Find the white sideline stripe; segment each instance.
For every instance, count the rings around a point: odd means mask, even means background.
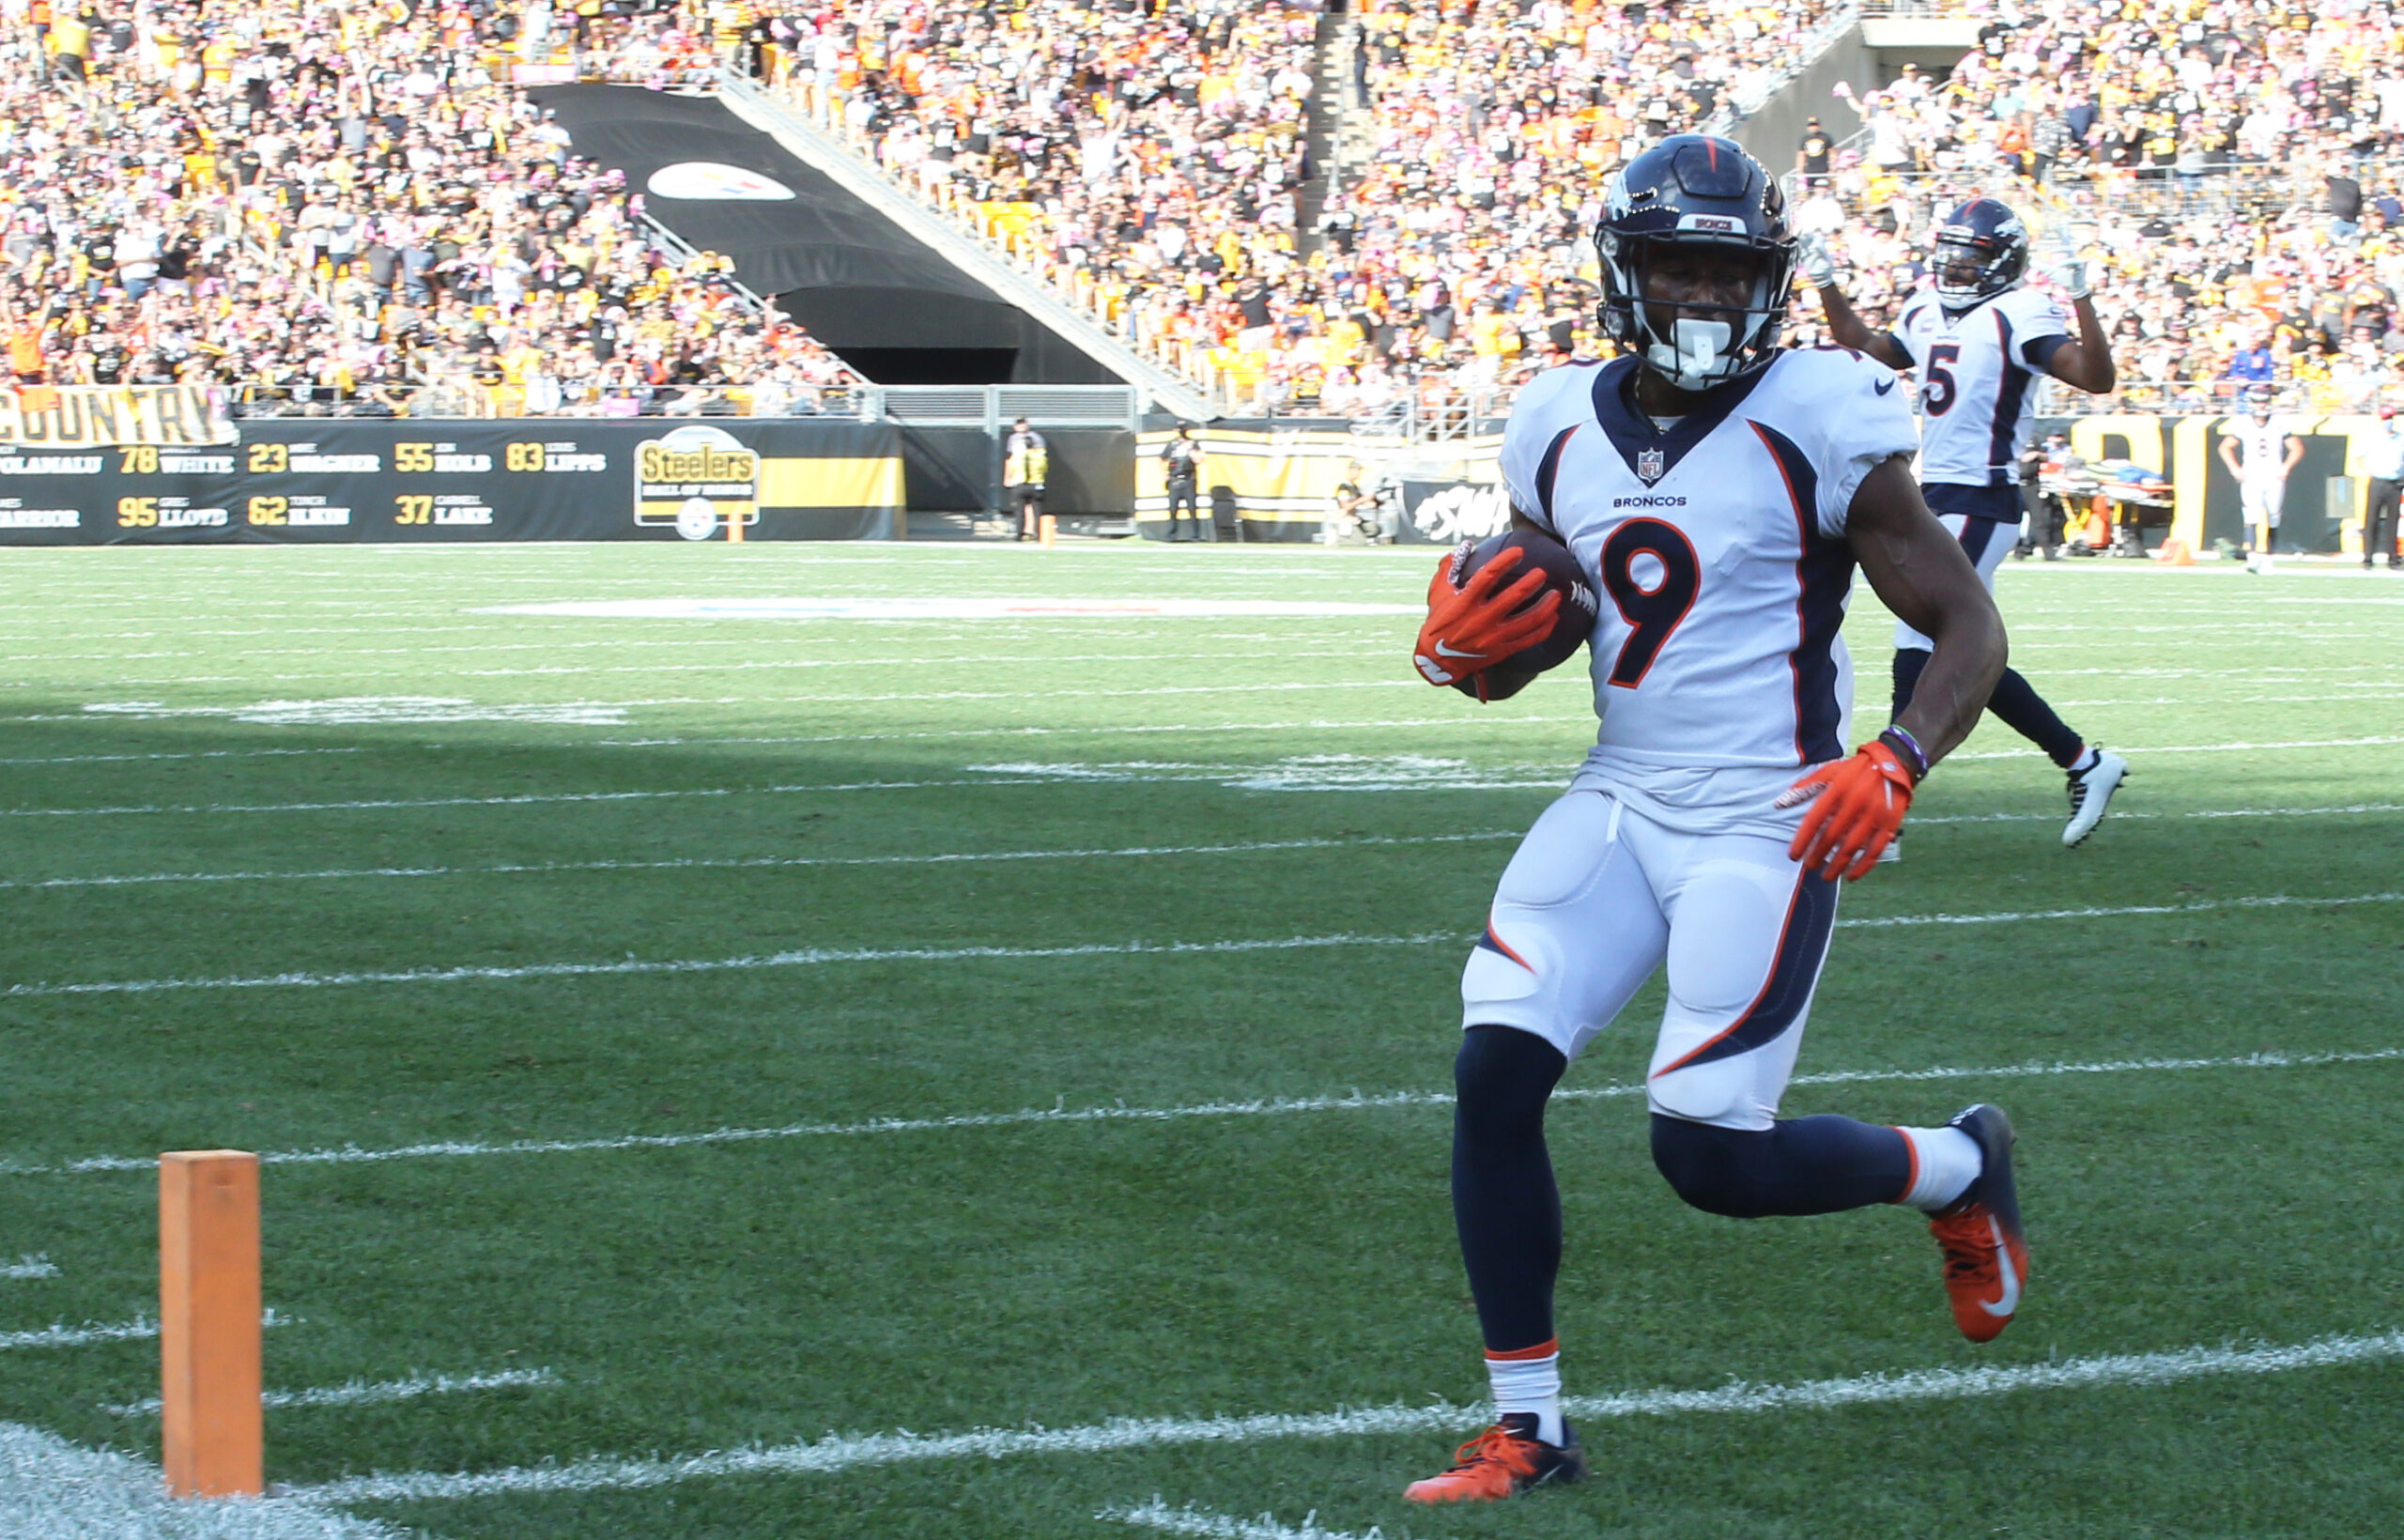
[[[2346,905],[2404,901],[2404,891],[2326,898],[2277,895],[2195,901],[2177,904],[2093,907],[2041,911],[2003,912],[1980,915],[1934,915],[1842,919],[1835,922],[1839,928],[1885,928],[1929,925],[1962,925],[2211,912],[2215,910]]]
[[[2211,820],[2324,816],[2349,816],[2377,812],[2404,811],[2404,803],[2373,803],[2310,808],[2197,809],[2180,812],[2119,811],[2110,815],[2116,822],[2127,820]],[[2061,823],[2059,813],[1993,813],[1929,816],[1908,820],[1910,826],[2032,822]]]
[[[189,1500],[169,1498],[160,1467],[121,1452],[88,1449],[25,1424],[0,1422],[0,1532],[14,1540],[404,1540],[404,1532],[382,1523],[320,1508],[255,1500]]]
[[[549,1367],[457,1376],[437,1375],[374,1382],[354,1379],[341,1385],[292,1391],[263,1392],[261,1402],[268,1409],[353,1406],[395,1402],[437,1394],[465,1394],[502,1388],[550,1387],[562,1382]],[[132,1403],[103,1405],[99,1409],[116,1417],[131,1418],[157,1415],[162,1410],[162,1399],[155,1397]]]
[[[357,754],[364,750],[356,747],[333,747],[261,748],[259,749],[79,755],[0,759],[0,764],[16,765],[66,764],[268,757],[289,757]]]
[[[1491,1407],[1437,1404],[1413,1407],[1389,1406],[1318,1412],[1173,1418],[1126,1418],[1065,1428],[978,1429],[957,1434],[924,1435],[901,1431],[664,1458],[593,1458],[563,1464],[457,1473],[377,1473],[296,1489],[289,1500],[315,1504],[450,1500],[516,1493],[640,1489],[726,1476],[823,1474],[925,1460],[1095,1454],[1206,1443],[1246,1443],[1283,1439],[1394,1436],[1474,1429],[1491,1417]],[[1991,1367],[1919,1369],[1785,1384],[1734,1383],[1710,1390],[1658,1389],[1564,1398],[1564,1410],[1588,1421],[1687,1414],[1830,1409],[1842,1407],[1982,1397],[2035,1390],[2160,1386],[2210,1376],[2282,1373],[2404,1358],[2404,1330],[2364,1335],[2334,1335],[2293,1346],[2193,1348]]]
[[[87,1323],[70,1328],[60,1322],[40,1330],[0,1332],[0,1349],[77,1347],[104,1342],[154,1339],[160,1334],[160,1322],[144,1315],[128,1321],[114,1323]],[[272,1328],[290,1324],[294,1317],[281,1316],[271,1307],[263,1312],[262,1328]],[[155,1156],[146,1164],[156,1165]]]
[[[268,804],[173,805],[155,804],[62,808],[23,808],[0,809],[0,817],[100,816],[182,814],[282,813],[620,802],[688,798],[701,798],[1035,784],[1069,778],[1019,776],[932,780],[778,785],[744,788],[704,788],[398,799],[375,799]]]
[[[2242,742],[2220,744],[2115,748],[2129,755],[2156,755],[2261,750],[2275,750],[2404,744],[2404,736],[2392,735],[2308,740]],[[1947,762],[2026,758],[2031,750],[2025,748],[1947,755]]]
[[[958,947],[808,948],[719,959],[638,960],[440,967],[322,974],[296,971],[262,976],[12,984],[0,989],[0,998],[140,993],[210,989],[301,988],[468,981],[510,981],[529,978],[702,973],[886,962],[948,962],[1147,955],[1215,955],[1355,947],[1392,947],[1466,942],[1469,935],[1444,930],[1412,935],[1379,936],[1348,932],[1269,939],[1104,943],[1045,947],[979,946]],[[2404,891],[2328,897],[2279,895],[2197,901],[2184,904],[2120,906],[1970,915],[1930,915],[1838,920],[1837,927],[1879,928],[1925,925],[1955,925],[2207,912],[2232,908],[2319,907],[2404,901]]]
[[[803,948],[733,958],[541,963],[512,966],[466,966],[331,974],[290,972],[272,976],[12,985],[0,990],[0,997],[134,993],[181,990],[342,986],[625,975],[681,974],[863,962],[1040,959],[1107,956],[1228,954],[1349,947],[1402,947],[1464,940],[1459,932],[1445,931],[1410,936],[1369,936],[1351,933],[1251,940],[1101,943],[1046,947],[995,947],[872,948]]]
[[[1200,775],[1150,775],[1136,773],[1095,773],[1081,765],[997,765],[995,775],[965,778],[777,785],[745,788],[706,788],[260,804],[172,805],[155,804],[75,808],[0,808],[0,817],[44,817],[310,812],[619,802],[666,799],[848,793],[1056,783],[1136,784],[1259,780],[1278,775],[1278,766],[1226,766]],[[1348,785],[1337,782],[1291,789],[1318,792],[1475,791],[1562,788],[1570,766],[1559,773],[1533,779],[1377,781]],[[2350,738],[2127,748],[2128,755],[2150,755],[2404,745],[2404,735]],[[2026,748],[1949,755],[1949,762],[2027,758]]]
[[[0,1265],[0,1279],[23,1281],[54,1278],[60,1276],[60,1270],[43,1255],[26,1255],[15,1263]]]
[[[642,747],[747,745],[780,746],[839,743],[1034,736],[1080,736],[1156,733],[1251,732],[1372,729],[1426,729],[1466,725],[1468,718],[1418,717],[1345,721],[1317,719],[1298,722],[1242,722],[1210,724],[1150,724],[1048,727],[1025,726],[795,736],[668,737],[592,740],[591,747]],[[1594,725],[1592,712],[1562,716],[1524,716],[1474,719],[1481,731],[1502,726],[1546,725]]]
[[[1197,685],[1164,685],[1120,689],[1076,688],[1031,691],[917,691],[865,695],[807,695],[772,697],[661,698],[613,701],[586,700],[575,705],[627,709],[638,707],[729,704],[753,706],[790,704],[819,707],[862,704],[961,701],[1028,701],[1068,698],[1084,700],[1192,695],[1288,693],[1361,689],[1425,690],[1425,681],[1413,679],[1343,682],[1253,683]],[[0,722],[92,721],[88,712],[0,716]],[[254,684],[277,680],[282,676],[200,676],[185,680],[146,682],[187,684]],[[295,679],[324,678],[308,674]],[[36,687],[27,683],[15,687]]]
[[[1109,1506],[1097,1511],[1096,1518],[1202,1540],[1386,1540],[1378,1526],[1361,1533],[1330,1531],[1317,1525],[1315,1510],[1297,1527],[1280,1524],[1267,1512],[1249,1521],[1193,1506],[1171,1508],[1158,1495],[1139,1506]]]
[[[1485,831],[1453,835],[1317,839],[1165,847],[1133,847],[858,856],[680,858],[653,861],[607,860],[452,867],[332,869],[300,871],[171,872],[0,881],[0,890],[40,890],[156,885],[321,881],[661,870],[866,867],[1049,860],[1127,859],[1324,849],[1474,842],[1522,839],[1520,831]],[[2116,821],[2135,820],[2273,818],[2356,815],[2404,810],[2404,802],[2311,808],[2207,809],[2170,813],[2129,811],[2113,814]],[[1996,813],[1932,816],[1912,819],[1911,826],[2060,822],[2055,813]]]
[[[281,882],[358,879],[401,879],[463,875],[565,873],[569,872],[865,867],[1052,860],[1123,859],[1303,850],[1472,842],[1520,839],[1518,831],[1487,831],[1450,835],[1315,839],[1163,847],[1131,847],[854,856],[683,858],[650,861],[608,860],[457,867],[342,869],[283,872],[151,873],[0,882],[0,890],[67,888],[189,883]]]
[[[261,1153],[262,1163],[297,1165],[374,1163],[414,1159],[582,1153],[684,1147],[819,1137],[849,1137],[1037,1125],[1147,1122],[1450,1106],[1455,1097],[1446,1091],[1404,1091],[1366,1094],[1356,1091],[1340,1096],[1280,1097],[1153,1107],[1109,1105],[909,1118],[888,1117],[846,1123],[805,1122],[777,1127],[728,1128],[683,1133],[496,1143],[451,1141],[368,1150],[355,1146]],[[1796,1076],[1789,1086],[1801,1086],[2252,1069],[2304,1068],[2404,1060],[2404,1048],[2298,1054],[2273,1051],[2232,1056],[2075,1062],[2038,1062],[2009,1066],[1841,1070]],[[155,1157],[98,1156],[50,1166],[0,1163],[0,1177],[152,1170]],[[1602,1101],[1641,1096],[1641,1083],[1557,1088],[1554,1101]]]

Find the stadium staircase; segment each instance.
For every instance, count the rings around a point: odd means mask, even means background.
[[[1349,39],[1354,29],[1348,8],[1340,1],[1319,11],[1314,53],[1315,84],[1307,113],[1304,141],[1311,174],[1297,190],[1295,236],[1298,254],[1307,256],[1318,250],[1324,239],[1318,222],[1331,190],[1335,186],[1336,139],[1345,120],[1351,54]]]
[[[1156,407],[1187,421],[1204,422],[1219,414],[1204,392],[1109,331],[1086,309],[1071,303],[1009,260],[995,242],[973,235],[889,180],[871,162],[734,70],[718,70],[716,92],[730,111],[883,214],[912,238],[956,267],[1000,300],[1019,308],[1149,398]]]

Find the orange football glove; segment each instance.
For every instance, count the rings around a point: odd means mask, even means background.
[[[1466,541],[1441,563],[1429,586],[1427,617],[1416,642],[1413,663],[1429,684],[1442,686],[1478,674],[1542,639],[1550,630],[1561,605],[1561,593],[1548,588],[1543,571],[1532,569],[1505,587],[1503,579],[1523,555],[1518,548],[1505,548],[1462,584],[1453,576],[1466,562],[1473,545]]]
[[[1916,784],[1912,770],[1888,743],[1874,740],[1861,747],[1851,759],[1820,766],[1795,781],[1773,805],[1780,809],[1811,803],[1790,846],[1790,856],[1827,879],[1857,880],[1867,873],[1902,827]]]

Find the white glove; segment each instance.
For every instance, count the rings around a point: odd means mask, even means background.
[[[1807,283],[1815,289],[1834,285],[1837,276],[1835,261],[1824,238],[1815,233],[1804,236],[1797,244],[1797,268]]]
[[[2090,292],[2087,262],[2065,239],[2050,245],[2042,260],[2046,273],[2066,299],[2073,300],[2089,298]]]

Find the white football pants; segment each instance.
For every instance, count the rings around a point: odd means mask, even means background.
[[[1501,879],[1487,932],[1472,950],[1462,978],[1463,1027],[1496,1024],[1534,1033],[1573,1060],[1666,960],[1670,997],[1648,1073],[1648,1101],[1654,1112],[1743,1131],[1770,1128],[1793,1070],[1835,917],[1839,885],[1806,873],[1787,854],[1787,838],[1755,833],[1689,834],[1660,825],[1605,793],[1580,791],[1561,796],[1533,824]]]

